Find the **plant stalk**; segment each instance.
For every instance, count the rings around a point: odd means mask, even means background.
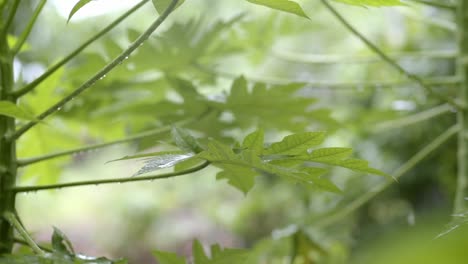
[[[0,216],[3,216],[6,212],[15,212],[15,194],[12,190],[15,185],[17,173],[16,156],[16,144],[14,140],[8,138],[6,135],[13,133],[15,130],[15,120],[10,117],[0,115]],[[13,62],[13,57],[7,42],[7,33],[0,35],[0,57],[3,57],[0,61],[0,101],[9,101],[15,103],[15,100],[9,94],[13,88],[14,83]],[[13,229],[9,222],[2,218],[0,218],[0,254],[6,253],[10,253],[12,249],[14,240],[13,233]]]
[[[458,135],[458,141],[457,162],[458,166],[457,175],[457,187],[456,191],[453,211],[455,215],[466,211],[468,207],[466,197],[468,197],[468,140],[465,136],[468,131],[468,112],[466,108],[457,112],[457,121],[461,129]],[[458,0],[457,11],[458,42],[460,54],[457,61],[457,71],[462,80],[459,93],[459,98],[464,101],[465,106],[468,102],[468,21],[468,1],[464,0]]]

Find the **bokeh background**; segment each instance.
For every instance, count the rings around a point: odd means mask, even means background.
[[[350,33],[317,1],[300,1],[310,20],[274,11],[239,0],[210,1],[186,0],[161,29],[131,57],[89,91],[75,99],[44,125],[34,128],[21,139],[18,151],[22,157],[30,157],[92,143],[106,142],[159,124],[158,111],[154,104],[172,96],[160,72],[179,74],[194,81],[202,93],[209,94],[228,90],[234,78],[243,74],[248,80],[276,84],[293,81],[306,83],[302,93],[319,99],[315,106],[329,109],[331,118],[324,120],[308,120],[307,130],[325,130],[329,133],[325,146],[353,147],[356,156],[368,160],[372,166],[390,174],[455,122],[456,113],[380,60],[366,46]],[[278,179],[259,177],[255,186],[246,196],[223,181],[216,181],[213,167],[189,176],[157,181],[85,187],[25,193],[18,196],[18,211],[25,225],[39,241],[48,242],[54,225],[68,235],[77,251],[90,255],[128,258],[131,263],[156,263],[151,254],[154,249],[173,251],[189,257],[193,239],[198,239],[206,246],[217,243],[225,247],[247,247],[258,253],[258,263],[288,263],[292,254],[299,256],[294,263],[349,263],[369,253],[376,264],[389,259],[388,252],[372,248],[378,245],[391,250],[396,243],[375,243],[398,232],[394,241],[406,240],[415,249],[453,227],[452,202],[456,185],[456,139],[452,138],[394,183],[361,207],[342,217],[337,217],[347,205],[387,180],[381,177],[340,169],[333,170],[329,177],[344,191],[341,195],[307,189]],[[456,49],[454,16],[451,12],[409,2],[407,6],[384,8],[355,7],[341,4],[334,4],[351,23],[408,71],[435,83],[435,89],[454,97],[457,91],[454,60]],[[18,83],[27,83],[137,2],[135,1],[94,0],[81,10],[67,24],[67,16],[75,1],[48,1],[28,42],[28,47],[16,62]],[[31,112],[38,113],[89,77],[130,43],[158,15],[151,3],[147,3],[141,10],[90,47],[64,68],[57,72],[22,102]],[[106,162],[142,151],[155,150],[164,138],[155,138],[78,154],[30,166],[21,171],[20,184],[24,185],[131,176],[143,165],[141,160]],[[37,1],[22,1],[14,26],[19,34]],[[430,119],[411,124],[399,118],[434,108],[446,110]],[[210,38],[204,33],[239,15],[235,22],[220,26],[220,30]],[[242,138],[248,129],[233,129],[228,132],[235,138]],[[208,40],[202,53],[195,44],[205,36]],[[272,131],[272,137],[280,138],[290,130]],[[420,240],[404,239],[425,234]],[[162,38],[169,46],[157,45]],[[452,233],[464,227],[459,223]]]

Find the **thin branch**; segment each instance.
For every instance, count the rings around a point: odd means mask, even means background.
[[[454,5],[442,3],[435,2],[431,1],[423,0],[405,0],[408,1],[417,3],[434,7],[439,8],[446,9],[451,11],[455,11],[456,7]],[[437,1],[439,0],[435,0]]]
[[[296,63],[315,64],[336,64],[359,63],[371,63],[380,62],[381,58],[377,56],[360,56],[341,54],[314,54],[282,50],[280,49],[273,49],[273,55],[283,60]],[[420,52],[399,52],[387,53],[388,56],[395,60],[411,58],[438,59],[453,59],[457,57],[457,51],[422,51]]]
[[[5,212],[3,216],[18,232],[32,249],[34,252],[42,257],[46,257],[46,254],[34,241],[20,223],[14,214],[10,212]]]
[[[148,39],[153,32],[160,26],[174,9],[176,5],[179,0],[172,0],[166,10],[150,25],[148,29],[144,32],[124,51],[112,61],[103,68],[83,84],[67,96],[55,104],[38,116],[37,116],[35,121],[31,121],[22,127],[18,130],[12,135],[11,134],[11,139],[16,139],[31,128],[35,126],[39,121],[44,119],[50,115],[58,111],[66,104],[74,98],[92,86],[98,81],[103,78],[112,70],[119,65],[131,55],[144,41]]]
[[[15,243],[24,245],[29,246],[28,242],[26,240],[19,238],[14,238],[14,241]],[[53,250],[47,247],[42,246],[38,244],[36,245],[42,250],[46,252],[52,253],[53,251]]]
[[[317,228],[322,228],[330,225],[349,215],[368,202],[377,195],[392,185],[396,181],[387,181],[376,186],[370,191],[361,196],[349,203],[343,208],[341,208],[334,213],[327,217],[325,217],[313,222],[313,226]],[[398,179],[413,168],[435,150],[460,131],[460,127],[458,124],[449,128],[418,152],[400,167],[392,174],[395,179]]]
[[[80,46],[72,52],[67,56],[55,64],[40,76],[36,79],[30,83],[16,91],[12,92],[12,95],[17,98],[21,97],[34,89],[43,81],[50,76],[65,64],[74,58],[79,54],[87,47],[101,37],[114,28],[123,21],[130,15],[136,11],[145,4],[149,0],[142,0],[142,1],[129,10],[119,17],[113,22],[103,29]]]
[[[451,98],[436,92],[431,87],[426,84],[424,80],[419,77],[418,76],[408,72],[403,68],[399,64],[389,57],[379,48],[363,35],[352,26],[327,0],[321,0],[325,6],[344,26],[364,43],[366,44],[369,49],[370,49],[382,58],[388,64],[394,68],[409,79],[417,83],[422,87],[430,94],[437,98],[446,102],[458,109],[462,109],[466,107],[465,105],[461,106],[461,105],[457,103]]]
[[[3,26],[1,34],[1,36],[6,36],[8,33],[9,28],[11,25],[16,14],[19,4],[21,0],[14,0],[11,7],[11,10],[9,10],[8,16],[4,25]],[[5,2],[7,2],[6,0]]]
[[[223,78],[230,79],[234,79],[242,75],[247,79],[256,82],[260,82],[272,85],[283,85],[293,83],[302,83],[305,85],[313,87],[323,87],[335,89],[351,89],[359,87],[390,87],[411,85],[415,81],[407,80],[385,80],[371,81],[349,82],[323,81],[315,81],[293,80],[289,78],[285,78],[268,76],[257,76],[240,73],[235,73],[223,70],[214,69],[201,65],[195,65],[198,69],[206,73]],[[442,77],[436,77],[425,80],[426,84],[431,85],[460,85],[460,79],[456,76],[444,76]]]
[[[383,122],[377,124],[371,129],[373,132],[377,132],[392,129],[398,128],[418,123],[432,118],[437,116],[452,111],[453,107],[447,104],[445,104],[414,114],[397,119]]]
[[[27,166],[36,163],[60,157],[88,151],[102,148],[114,145],[121,144],[149,137],[158,135],[170,131],[173,125],[183,126],[201,118],[206,115],[210,111],[207,111],[197,118],[189,119],[177,122],[170,126],[166,126],[136,134],[125,138],[108,142],[90,145],[78,148],[49,154],[41,156],[28,158],[18,159],[17,163],[18,167]]]
[[[48,0],[41,0],[35,10],[32,16],[25,29],[20,36],[17,42],[13,48],[12,51],[13,55],[16,55],[21,49],[27,38],[32,30],[32,29],[35,24],[38,17],[41,12],[47,1]]]
[[[149,176],[137,177],[116,178],[112,179],[106,179],[83,181],[73,182],[67,183],[55,184],[36,186],[22,186],[14,187],[12,190],[17,193],[26,192],[33,192],[45,190],[49,190],[53,189],[58,190],[64,188],[75,187],[80,186],[95,185],[110,184],[130,182],[145,181],[151,181],[161,179],[171,178],[188,174],[201,170],[207,167],[210,163],[206,161],[199,165],[186,170],[181,171]]]

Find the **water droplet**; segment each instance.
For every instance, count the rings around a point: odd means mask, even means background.
[[[124,60],[125,58],[125,60],[129,59],[129,56],[125,56]]]

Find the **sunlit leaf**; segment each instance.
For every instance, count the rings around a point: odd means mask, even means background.
[[[263,147],[264,141],[264,133],[262,129],[256,130],[258,131],[253,132],[245,137],[241,147],[251,150],[257,154],[260,155],[262,154],[264,146]]]
[[[195,137],[192,136],[187,130],[177,127],[173,127],[171,132],[173,139],[175,143],[179,148],[183,150],[197,153],[203,150],[203,149]]]
[[[91,2],[93,0],[80,0],[75,4],[70,12],[68,17],[67,22],[71,21],[70,20],[76,12],[77,12],[83,7],[87,4]]]
[[[263,152],[268,155],[269,154],[296,155],[303,154],[309,149],[314,146],[318,145],[322,143],[325,137],[325,132],[305,132],[303,133],[299,133],[287,136],[280,142],[274,143],[268,148]]]
[[[299,4],[293,1],[285,0],[246,0],[249,2],[260,5],[266,6],[270,8],[289,13],[297,15],[308,19],[309,18],[305,13],[302,8]]]

